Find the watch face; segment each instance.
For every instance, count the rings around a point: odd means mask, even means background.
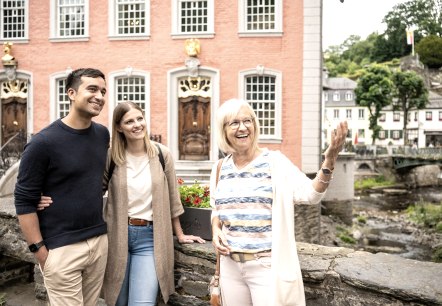
[[[34,253],[38,251],[44,244],[44,242],[43,241],[33,244],[29,245],[29,250]]]

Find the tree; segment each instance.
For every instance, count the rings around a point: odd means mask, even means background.
[[[416,45],[424,36],[433,35],[442,36],[442,17],[441,13],[442,7],[442,0],[411,0],[397,5],[384,17],[383,21],[387,26],[386,30],[375,42],[372,60],[379,62],[387,61],[396,58],[402,57],[411,53],[411,45],[407,45],[406,34],[406,29],[414,27],[414,39]]]
[[[396,100],[393,105],[394,110],[399,110],[403,112],[403,117],[404,121],[403,125],[404,135],[404,143],[405,145],[409,143],[407,127],[409,115],[409,111],[413,109],[424,109],[429,102],[428,95],[428,91],[425,85],[423,78],[413,71],[402,71],[398,70],[393,73],[392,80],[395,87],[394,97]]]
[[[442,67],[442,38],[435,35],[431,35],[422,39],[416,46],[416,51],[419,55],[419,60],[430,68],[438,68]]]
[[[369,66],[359,79],[355,89],[356,103],[358,105],[367,107],[370,114],[369,121],[369,127],[372,132],[372,144],[374,144],[376,139],[379,138],[379,132],[381,128],[378,124],[378,120],[381,115],[380,113],[383,108],[391,104],[392,100],[393,84],[391,78],[391,72],[387,67],[377,64]]]

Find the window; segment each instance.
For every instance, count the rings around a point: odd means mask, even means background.
[[[109,31],[111,39],[145,39],[149,36],[150,26],[150,0],[113,0],[109,2],[109,10],[110,14],[109,19]]]
[[[347,119],[351,119],[352,117],[352,109],[346,109],[346,117]]]
[[[397,122],[400,121],[400,113],[398,112],[394,112],[393,115],[393,121]]]
[[[386,120],[386,114],[384,113],[380,113],[379,121],[381,122],[385,122]]]
[[[116,104],[129,100],[139,105],[146,113],[146,109],[147,105],[146,106],[145,78],[138,76],[131,76],[129,77],[119,77],[115,79],[116,89]]]
[[[349,91],[348,90],[345,94],[345,100],[347,101],[351,101],[353,98],[353,93]]]
[[[278,0],[240,0],[239,3],[240,10],[239,19],[239,31],[240,35],[278,35],[278,36],[282,35],[282,1]]]
[[[324,101],[327,102],[328,102],[329,98],[328,100],[329,96],[328,98],[328,93],[326,92],[324,92]]]
[[[442,111],[439,111],[439,121],[442,121]]]
[[[348,134],[347,132],[346,138],[350,138],[351,140],[352,136],[352,130],[350,129],[348,129]]]
[[[334,109],[333,112],[333,118],[335,119],[339,119],[339,109]]]
[[[386,131],[384,130],[380,130],[379,132],[379,136],[378,134],[380,140],[382,140],[386,139]]]
[[[425,114],[426,121],[432,121],[432,112],[430,111],[426,111]]]
[[[56,80],[56,96],[57,98],[56,103],[57,101],[56,113],[57,119],[65,117],[69,112],[70,105],[70,101],[67,94],[66,93],[66,78],[64,78]]]
[[[51,5],[51,18],[52,22],[51,27],[51,39],[55,40],[59,39],[64,41],[67,40],[83,40],[87,39],[88,33],[88,14],[89,0],[55,0],[50,3],[55,5]]]
[[[360,119],[360,120],[365,118],[365,109],[358,109],[358,119]]]
[[[418,121],[418,112],[414,112],[414,121]]]
[[[13,40],[28,39],[28,28],[29,24],[28,17],[28,0],[1,0],[0,19],[1,17],[1,39],[15,41]]]
[[[360,139],[364,139],[365,137],[365,129],[358,129],[358,136]]]
[[[393,138],[395,140],[399,140],[401,137],[402,131],[400,130],[392,130],[391,133],[391,138]]]
[[[281,81],[282,77],[280,72],[274,70],[261,68],[263,69],[253,69],[240,72],[240,90],[243,94],[243,98],[248,101],[256,113],[257,117],[259,118],[261,138],[269,140],[270,139],[277,141],[281,141],[281,104],[277,101],[281,101],[282,90]]]
[[[173,16],[172,21],[172,27],[174,35],[185,35],[190,36],[199,35],[204,36],[210,35],[211,38],[214,33],[214,0],[172,0],[172,12]]]
[[[340,101],[340,93],[336,91],[335,93],[334,91],[333,97],[333,101]]]

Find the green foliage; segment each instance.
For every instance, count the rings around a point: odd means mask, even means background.
[[[441,246],[437,248],[433,251],[432,257],[432,261],[438,263],[442,263],[442,246]]]
[[[364,216],[357,216],[357,218],[356,218],[358,223],[365,224],[367,223],[367,218]]]
[[[373,64],[367,68],[358,81],[357,87],[355,88],[356,104],[358,105],[367,107],[370,114],[369,119],[369,128],[373,131],[372,138],[373,145],[378,136],[381,129],[378,124],[378,119],[380,118],[382,109],[386,106],[390,105],[392,101],[393,84],[391,80],[391,72],[385,65]]]
[[[369,189],[375,187],[386,187],[394,185],[394,181],[388,180],[383,176],[381,175],[374,178],[367,178],[355,181],[354,186],[355,190],[362,190]]]
[[[442,233],[442,226],[440,225],[442,222],[442,202],[439,206],[434,204],[425,202],[421,200],[414,205],[408,207],[406,211],[410,220],[414,221],[428,228],[433,228],[438,231]]]
[[[336,229],[338,233],[338,237],[342,242],[350,244],[356,244],[356,241],[352,236],[347,229],[340,226],[337,226]]]
[[[406,144],[408,143],[407,128],[409,113],[411,109],[421,109],[425,108],[429,101],[428,96],[428,91],[425,85],[423,78],[414,71],[402,71],[398,70],[393,73],[392,78],[395,87],[394,96],[397,100],[393,109],[402,111],[404,120],[403,121],[403,129],[405,132],[404,139]]]
[[[430,68],[438,68],[442,67],[442,38],[435,35],[431,35],[424,38],[417,44],[416,43],[415,49],[419,56],[420,61],[426,65]]]
[[[178,179],[179,188],[181,203],[182,201],[183,206],[189,207],[204,208],[210,208],[210,193],[209,186],[200,184],[196,179],[193,185],[184,185],[182,179]]]
[[[0,306],[2,306],[6,305],[6,293],[0,293]]]

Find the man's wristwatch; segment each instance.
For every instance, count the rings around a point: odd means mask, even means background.
[[[333,171],[333,169],[326,168],[322,167],[321,169],[323,174],[326,175],[331,175]]]
[[[43,240],[39,242],[35,243],[28,246],[28,247],[30,251],[30,252],[34,253],[38,251],[41,247],[45,245]]]

